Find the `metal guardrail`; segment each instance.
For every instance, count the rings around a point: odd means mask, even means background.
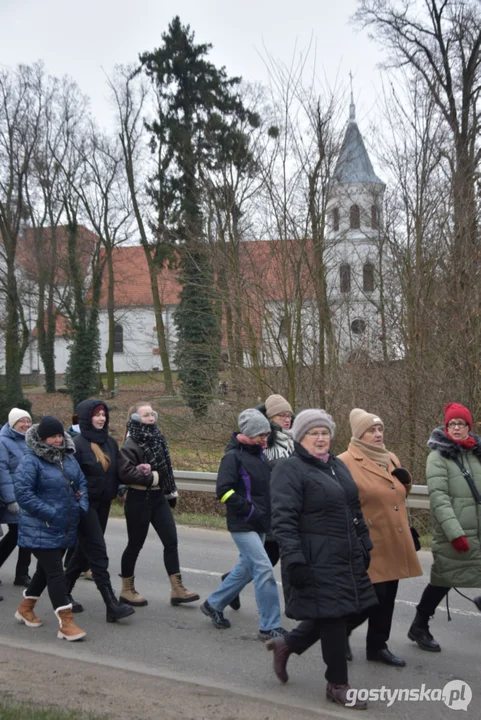
[[[215,493],[217,473],[181,471],[174,471],[177,486],[179,490]],[[410,508],[422,509],[429,510],[429,506],[428,488],[424,485],[413,485],[410,495],[409,495],[407,503]]]

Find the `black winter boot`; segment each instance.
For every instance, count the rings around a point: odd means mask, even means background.
[[[429,630],[428,618],[417,611],[415,618],[408,632],[408,638],[413,641],[416,642],[421,649],[431,652],[441,652],[441,647],[435,640]]]
[[[116,597],[113,591],[111,584],[98,587],[106,606],[106,620],[111,623],[129,616],[135,613],[134,608],[129,605],[121,604]]]

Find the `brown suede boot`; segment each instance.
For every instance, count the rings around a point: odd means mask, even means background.
[[[196,593],[190,592],[183,586],[181,574],[177,573],[169,577],[171,584],[171,604],[175,606],[181,604],[188,603],[199,600],[200,596]]]
[[[37,617],[34,612],[34,607],[39,597],[27,596],[25,589],[23,592],[23,599],[15,614],[15,618],[20,622],[25,624],[28,627],[34,628],[42,626],[43,624],[42,620]]]
[[[280,682],[284,684],[288,682],[288,674],[286,668],[288,659],[291,653],[291,652],[286,642],[284,637],[277,637],[271,639],[266,642],[266,646],[267,650],[273,652],[273,668],[276,675]]]
[[[367,701],[358,700],[356,696],[354,700],[346,695],[351,688],[349,684],[340,684],[328,683],[326,689],[326,698],[332,702],[348,708],[359,710],[367,710]]]
[[[122,582],[122,586],[121,593],[119,597],[119,601],[136,607],[148,606],[148,601],[137,592],[134,584],[135,576],[125,578],[121,576]]]
[[[54,612],[59,622],[59,630],[56,636],[60,639],[65,639],[69,641],[76,641],[82,639],[86,636],[86,632],[82,630],[75,624],[72,612],[72,607],[71,604],[57,608]]]

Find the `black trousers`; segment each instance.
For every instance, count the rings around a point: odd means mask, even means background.
[[[135,573],[135,567],[138,556],[146,540],[150,524],[152,524],[164,547],[163,558],[166,571],[169,576],[180,572],[177,534],[175,522],[170,506],[162,491],[137,490],[129,487],[125,504],[125,510],[128,538],[128,543],[121,560],[121,577],[132,577]]]
[[[278,543],[274,540],[266,539],[264,546],[267,554],[270,560],[273,567],[278,563],[280,555],[279,551],[279,547]]]
[[[67,593],[67,589],[63,566],[63,556],[66,549],[32,549],[31,552],[37,559],[37,568],[28,587],[25,592],[25,596],[36,597],[40,597],[46,586],[54,610],[69,604]]]
[[[337,619],[316,619],[303,621],[292,631],[285,636],[286,643],[291,652],[300,655],[320,639],[323,659],[326,666],[325,678],[329,682],[337,684],[348,684],[348,675],[346,653],[347,631],[345,618]]]
[[[110,576],[108,570],[109,561],[104,536],[110,510],[111,502],[107,501],[94,502],[90,502],[87,514],[82,516],[78,528],[78,538],[74,553],[70,559],[65,573],[68,592],[71,592],[80,574],[88,567],[92,571],[92,575],[97,587],[103,587],[110,584]]]
[[[366,648],[369,650],[381,650],[387,648],[387,642],[390,636],[395,603],[399,582],[398,580],[394,580],[372,584],[380,604],[370,608],[364,612],[347,618],[347,628],[348,636],[357,627],[368,620],[368,628],[366,642]]]
[[[11,554],[17,545],[18,537],[18,525],[13,523],[8,525],[8,531],[0,541],[0,568]],[[29,567],[31,560],[31,551],[26,548],[19,548],[15,574],[16,577],[28,575]]]
[[[429,583],[426,587],[419,603],[416,609],[426,620],[430,617],[434,615],[435,611],[438,606],[447,595],[450,589],[449,587],[435,586]]]

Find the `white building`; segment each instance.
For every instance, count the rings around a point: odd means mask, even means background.
[[[385,185],[375,174],[355,118],[355,106],[351,99],[349,119],[330,188],[326,244],[328,253],[327,292],[331,316],[341,357],[348,358],[360,353],[375,358],[380,356],[380,336],[378,274],[380,236]],[[298,322],[300,332],[291,326],[290,336],[302,337],[302,349],[296,351],[304,364],[314,363],[319,347],[319,326],[312,282],[308,272],[298,277],[295,262],[291,264],[289,284],[292,288],[302,286],[300,306],[286,317],[285,271],[279,267],[279,241],[241,243],[241,266],[245,275],[247,305],[252,307],[252,325],[258,341],[258,360],[267,366],[285,365],[288,349],[286,323]],[[115,333],[114,366],[116,372],[148,372],[162,369],[158,344],[149,273],[143,248],[139,246],[124,246],[114,249],[115,299]],[[168,352],[173,370],[176,333],[173,315],[179,300],[180,289],[175,270],[167,267],[160,273],[159,284]],[[33,335],[22,369],[25,374],[44,373],[35,338],[35,302],[31,302],[28,322]],[[62,317],[57,321],[56,355],[56,371],[60,376],[65,372],[69,354],[68,325]],[[105,372],[105,355],[108,343],[107,273],[104,273],[99,325],[101,345],[100,371]],[[22,262],[28,278],[32,276],[32,259],[27,245]],[[289,240],[288,254],[293,258],[301,257],[302,249]],[[246,365],[252,360],[247,341],[244,343]],[[0,371],[4,361],[3,340],[0,334]],[[87,244],[95,237],[83,227]],[[288,304],[295,306],[295,290],[288,290],[292,295]]]

